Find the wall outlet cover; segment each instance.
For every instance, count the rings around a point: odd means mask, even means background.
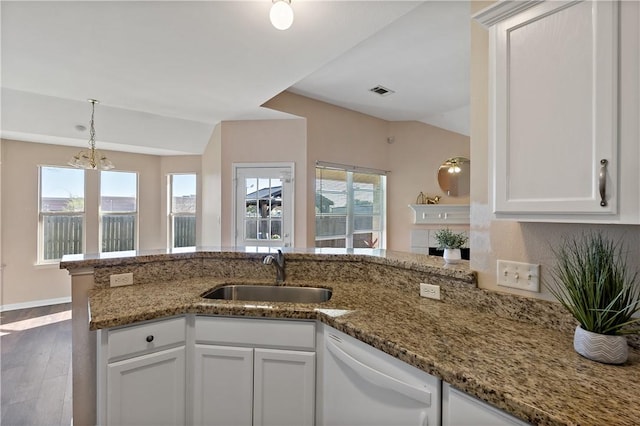
[[[441,299],[440,294],[440,287],[441,286],[424,283],[420,283],[420,296],[423,297],[432,299],[439,300]]]
[[[132,285],[133,283],[133,273],[124,273],[120,274],[114,274],[110,275],[110,287],[114,287]]]

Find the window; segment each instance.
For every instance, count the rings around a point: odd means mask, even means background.
[[[172,174],[169,175],[170,223],[170,236],[172,244],[171,248],[188,247],[196,246],[196,174]]]
[[[385,198],[385,176],[380,173],[351,171],[327,167],[316,167],[316,188],[315,199],[316,221],[316,247],[367,248],[384,248]]]
[[[101,252],[136,250],[137,192],[137,174],[132,172],[101,171],[100,180],[100,213],[101,235]]]
[[[76,254],[83,253],[84,219],[85,213],[84,200],[85,196],[84,179],[84,171],[63,167],[53,167],[43,166],[39,168],[40,179],[39,210],[39,225],[40,231],[39,258],[40,262],[50,262],[60,260],[64,254]]]

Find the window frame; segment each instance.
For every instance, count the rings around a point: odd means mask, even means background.
[[[139,172],[135,171],[121,170],[102,170],[99,175],[98,192],[98,253],[113,253],[119,251],[103,251],[103,220],[104,216],[134,216],[133,248],[130,250],[118,250],[121,251],[137,251],[139,243],[139,180]],[[125,173],[134,174],[136,178],[135,191],[136,196],[135,211],[114,211],[104,212],[102,209],[102,183],[103,173]]]
[[[176,172],[167,174],[168,197],[167,204],[167,226],[168,230],[167,247],[170,249],[178,249],[195,247],[197,244],[197,229],[195,235],[194,245],[177,247],[175,245],[175,219],[178,217],[193,217],[195,222],[197,221],[198,187],[198,174],[195,172]],[[174,188],[173,177],[181,175],[193,175],[195,179],[195,185],[194,189],[195,195],[195,204],[194,213],[174,212],[173,200]]]
[[[76,211],[70,212],[61,211],[57,212],[47,212],[43,211],[43,196],[42,192],[43,188],[43,178],[42,173],[44,168],[50,168],[78,170],[72,167],[56,165],[41,164],[37,166],[38,180],[38,221],[37,244],[37,265],[47,265],[56,264],[60,262],[65,253],[59,258],[49,259],[45,259],[45,217],[68,216],[81,217],[82,221],[81,230],[82,234],[81,243],[81,249],[79,253],[71,253],[74,254],[84,254],[86,251],[86,197],[86,174],[84,170],[79,170],[82,171],[83,201],[83,209],[80,213]]]
[[[316,162],[316,175],[318,169],[333,170],[345,172],[346,176],[345,182],[346,186],[345,194],[347,199],[346,202],[346,214],[340,214],[322,213],[316,212],[314,216],[316,225],[318,217],[345,217],[345,233],[326,236],[318,236],[318,232],[317,225],[314,234],[314,245],[316,248],[319,241],[328,241],[345,239],[345,248],[351,249],[354,248],[354,236],[360,234],[379,233],[376,249],[386,249],[386,216],[387,212],[386,203],[387,196],[386,171],[364,168],[353,166],[346,166],[330,163]],[[357,190],[354,186],[354,174],[367,174],[380,176],[380,210],[378,214],[364,215],[355,213],[355,194]],[[355,229],[355,221],[357,217],[380,217],[380,225],[378,229]],[[318,196],[318,183],[319,179],[316,177],[314,182],[314,197]],[[375,194],[376,191],[370,191]]]

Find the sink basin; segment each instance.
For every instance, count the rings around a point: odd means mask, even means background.
[[[278,286],[266,285],[239,285],[225,285],[205,293],[202,297],[209,299],[252,301],[284,302],[297,303],[320,303],[328,301],[332,295],[331,289],[312,287]]]

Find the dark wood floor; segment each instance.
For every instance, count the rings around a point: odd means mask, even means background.
[[[0,314],[1,353],[0,357],[1,395],[1,425],[6,426],[33,425],[70,425],[72,414],[71,347],[71,304],[61,304],[49,306],[5,312]]]

